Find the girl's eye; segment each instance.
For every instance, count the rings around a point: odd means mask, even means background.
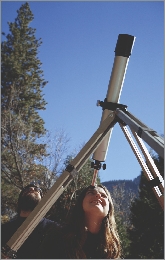
[[[103,198],[108,197],[105,195],[107,194],[101,193],[101,197],[105,197]]]
[[[86,195],[90,194],[94,195],[92,194],[96,194],[96,192],[95,191],[88,191],[86,194]],[[99,193],[101,194],[101,197],[106,198],[107,198],[107,195],[103,193]]]

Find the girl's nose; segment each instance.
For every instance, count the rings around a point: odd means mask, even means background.
[[[29,190],[34,190],[34,187],[29,187]]]
[[[98,192],[96,192],[95,196],[98,198],[102,197],[100,196],[102,195]]]

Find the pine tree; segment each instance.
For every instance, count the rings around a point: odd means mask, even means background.
[[[130,225],[129,220],[129,216],[130,212],[129,209],[131,204],[134,200],[136,197],[136,193],[131,190],[126,184],[126,181],[122,181],[118,180],[120,181],[114,181],[114,186],[110,189],[111,195],[113,199],[115,211],[115,220],[116,218],[117,227],[121,243],[122,253],[122,258],[127,258],[128,254],[129,256],[129,251],[130,241],[128,236],[127,229],[129,226]]]
[[[131,240],[131,245],[130,250],[129,259],[164,259],[164,213],[155,195],[150,187],[146,178],[143,172],[141,172],[141,178],[140,185],[139,198],[135,200],[131,207],[131,218],[130,218],[132,226],[128,231],[130,240]],[[156,156],[153,158],[161,175],[164,176],[163,168],[164,170],[164,160],[160,157]]]
[[[18,14],[14,22],[9,22],[9,32],[6,36],[4,32],[5,39],[1,44],[1,113],[2,153],[1,159],[2,169],[2,178],[3,182],[2,191],[2,195],[7,185],[19,189],[36,179],[41,178],[44,168],[40,163],[41,158],[46,155],[45,146],[39,142],[39,138],[45,134],[44,122],[37,111],[45,109],[46,103],[43,97],[42,91],[47,83],[43,78],[43,72],[41,68],[42,64],[37,56],[39,47],[42,43],[41,39],[37,40],[35,36],[36,29],[29,26],[30,23],[34,18],[28,3],[24,3],[17,12]]]
[[[121,258],[126,259],[129,254],[130,242],[127,230],[127,226],[124,222],[123,224],[123,220],[119,212],[115,211],[115,218],[117,226],[117,228],[120,240],[121,246]]]

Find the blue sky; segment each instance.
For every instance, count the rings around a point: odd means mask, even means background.
[[[36,29],[36,39],[42,38],[43,43],[39,50],[39,58],[43,64],[44,78],[49,81],[44,90],[45,99],[48,103],[46,110],[40,113],[45,122],[45,128],[52,131],[56,129],[64,129],[70,139],[70,152],[79,147],[82,143],[87,142],[99,126],[102,112],[101,108],[95,106],[98,99],[103,100],[106,96],[107,90],[115,55],[114,52],[117,40],[119,34],[129,34],[136,37],[132,53],[128,65],[124,83],[120,99],[120,103],[127,105],[130,112],[151,128],[157,131],[158,134],[164,134],[164,39],[164,1],[115,2],[107,1],[78,2],[34,1],[29,1],[30,7],[34,15],[34,19],[30,26]],[[105,181],[121,179],[135,179],[140,173],[141,169],[135,157],[118,124],[114,128],[110,142],[106,161],[107,167],[106,171],[100,170],[100,177],[102,182]],[[17,15],[16,12],[24,2],[20,1],[1,1],[1,8],[2,31],[8,33],[8,27],[7,22],[13,22]]]

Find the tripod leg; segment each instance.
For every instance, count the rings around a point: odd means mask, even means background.
[[[140,147],[143,154],[147,162],[154,177],[154,178],[158,177],[161,183],[159,186],[161,190],[162,193],[164,193],[164,182],[163,178],[159,172],[159,171],[156,166],[154,162],[145,145],[142,139],[138,136],[136,132],[130,128],[132,133],[134,136],[139,146]]]
[[[138,161],[141,166],[144,173],[148,181],[150,181],[154,179],[149,169],[140,153],[137,147],[128,130],[126,126],[123,126],[120,122],[119,124],[124,134],[132,149]],[[162,208],[164,211],[164,197],[160,190],[158,186],[154,187],[152,189]]]

